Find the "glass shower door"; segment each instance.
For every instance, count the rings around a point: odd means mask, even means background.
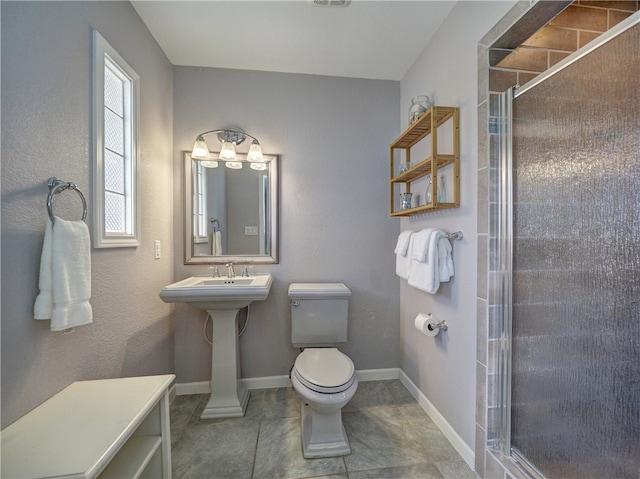
[[[510,413],[506,421],[512,456],[533,474],[551,478],[640,478],[640,24],[636,24],[536,85],[517,91],[513,103],[512,171],[510,305]]]

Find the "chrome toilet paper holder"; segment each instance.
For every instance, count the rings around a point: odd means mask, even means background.
[[[445,320],[440,320],[434,317],[433,317],[432,313],[427,313],[428,317],[433,318],[436,322],[435,324],[431,324],[431,323],[427,325],[427,328],[432,331],[435,330],[434,328],[438,329],[440,331],[448,331],[448,326]]]

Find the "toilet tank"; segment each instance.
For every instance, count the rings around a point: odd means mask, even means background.
[[[343,283],[292,283],[288,291],[291,307],[292,335],[292,344],[296,347],[332,347],[347,343],[348,303],[351,292]]]

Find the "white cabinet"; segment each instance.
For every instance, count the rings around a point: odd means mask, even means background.
[[[171,446],[169,420],[169,401],[168,388],[175,379],[175,375],[163,375],[75,382],[1,432],[1,477],[12,478],[155,478],[171,478]]]

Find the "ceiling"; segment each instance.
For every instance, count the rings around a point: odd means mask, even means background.
[[[456,1],[352,0],[348,7],[319,7],[306,0],[273,1],[269,0],[201,1],[133,0],[132,4],[171,62],[175,65],[311,74],[372,79],[401,80],[454,6]]]

